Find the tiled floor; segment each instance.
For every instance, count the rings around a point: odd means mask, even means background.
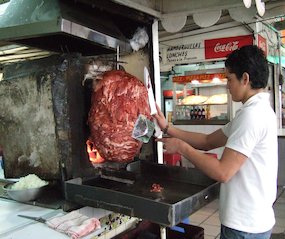
[[[205,239],[215,239],[215,238],[219,239],[220,233],[220,227],[219,214],[218,205],[219,203],[217,199],[204,207],[195,213],[190,216],[190,224],[199,226],[204,228]],[[275,214],[276,218],[276,223],[273,229],[273,233],[272,238],[278,234],[278,238],[285,238],[285,191],[284,193],[285,188],[280,187],[278,191],[279,191],[278,195],[279,197],[274,205]],[[284,233],[284,237],[280,235]]]

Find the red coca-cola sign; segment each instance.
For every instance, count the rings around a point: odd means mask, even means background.
[[[205,40],[205,59],[209,59],[222,58],[226,57],[233,51],[243,46],[248,45],[253,45],[253,36],[251,35],[243,35],[245,36],[240,36],[224,38],[219,38],[215,39]]]
[[[267,55],[267,43],[265,38],[258,34],[258,47],[260,47],[263,51],[266,57]]]

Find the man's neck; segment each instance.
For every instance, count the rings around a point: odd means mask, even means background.
[[[243,104],[249,99],[253,96],[257,94],[266,91],[262,88],[260,89],[250,89],[245,96],[242,102]]]

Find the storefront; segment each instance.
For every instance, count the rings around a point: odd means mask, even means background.
[[[161,70],[162,74],[161,80],[162,92],[168,91],[168,97],[162,96],[163,106],[166,117],[171,116],[172,118],[167,120],[180,128],[197,132],[209,133],[221,127],[234,117],[236,110],[240,107],[240,103],[232,102],[226,88],[226,84],[222,75],[224,71],[224,61],[229,53],[242,46],[255,44],[262,48],[267,57],[270,74],[267,89],[270,94],[270,102],[277,115],[279,140],[281,142],[285,134],[284,113],[284,85],[283,80],[284,69],[278,64],[281,60],[283,55],[283,49],[280,45],[280,39],[277,32],[269,26],[261,22],[250,24],[245,26],[237,22],[235,23],[228,23],[214,27],[213,31],[207,32],[199,30],[190,32],[182,35],[178,34],[170,38],[161,39],[160,44]],[[195,116],[195,109],[198,115],[203,115],[199,119],[191,114],[191,109]],[[221,156],[222,149],[214,150],[214,152]],[[185,104],[184,99],[193,100]],[[170,90],[172,90],[172,97],[169,97]],[[208,102],[215,98],[216,102]],[[188,94],[190,91],[192,95]]]
[[[205,32],[201,33],[192,32],[191,35],[180,38],[179,36],[160,41],[161,67],[161,72],[169,72],[168,77],[162,78],[162,90],[173,90],[173,95],[177,92],[184,92],[183,98],[188,97],[187,92],[192,91],[196,89],[195,96],[198,92],[202,92],[209,91],[207,97],[213,97],[214,94],[226,94],[226,85],[222,75],[224,70],[224,61],[229,53],[242,46],[255,44],[262,48],[268,59],[270,74],[269,81],[267,89],[271,96],[271,105],[275,110],[278,118],[279,134],[283,136],[283,129],[285,126],[282,122],[282,85],[280,81],[282,74],[282,68],[277,64],[282,53],[279,52],[279,45],[277,33],[261,22],[246,27],[236,24],[226,24],[210,34]],[[226,101],[227,105],[226,109],[222,110],[222,115],[226,114],[228,120],[232,119],[239,104],[235,103],[231,103],[229,97]],[[177,113],[176,106],[178,106],[179,97],[173,104],[172,115],[174,120],[172,120],[174,124],[182,125],[182,122],[177,122]],[[210,121],[206,122],[200,121],[200,123],[195,122],[196,125],[216,125]],[[185,121],[183,125],[190,125],[194,123]],[[223,88],[217,91],[213,90],[218,87]],[[217,125],[224,124],[217,121]],[[164,114],[168,115],[167,110]],[[248,31],[252,28],[252,32]]]

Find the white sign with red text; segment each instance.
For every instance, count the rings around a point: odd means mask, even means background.
[[[267,40],[259,34],[258,35],[258,45],[257,43],[258,47],[260,47],[262,49],[266,57],[268,55],[267,46]]]

